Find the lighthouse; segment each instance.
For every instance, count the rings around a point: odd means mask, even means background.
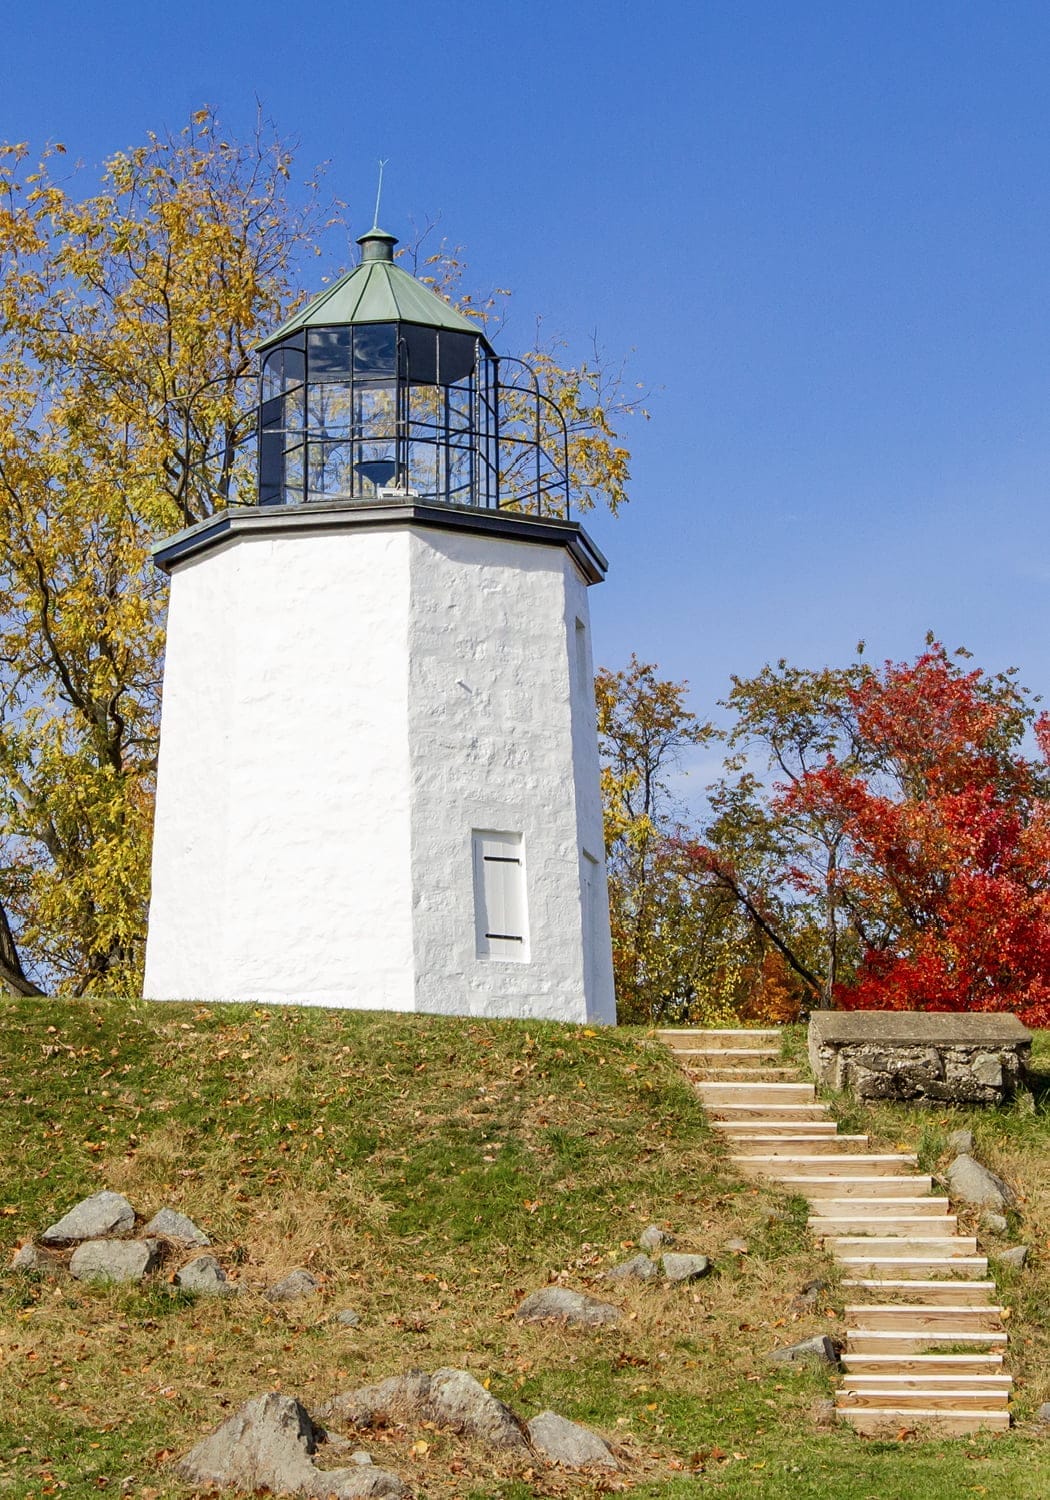
[[[144,995],[159,1000],[244,1001],[592,1023],[615,1021],[588,598],[607,564],[583,528],[570,518],[566,428],[525,367],[497,355],[483,331],[395,263],[395,237],[375,228],[360,238],[361,262],[260,345],[256,486],[249,498],[157,544],[153,559],[171,580]]]

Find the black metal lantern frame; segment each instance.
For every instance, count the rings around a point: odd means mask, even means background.
[[[496,358],[480,335],[400,322],[301,328],[265,352],[261,365],[258,416],[258,503],[265,506],[338,500],[363,502],[402,495],[435,503],[569,518],[568,431],[563,412],[540,391],[534,372],[522,361]],[[525,374],[507,381],[500,366],[515,365]]]

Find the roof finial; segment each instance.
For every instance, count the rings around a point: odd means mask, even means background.
[[[374,216],[373,219],[373,228],[379,228],[379,214],[383,184],[383,175],[384,169],[389,159],[379,159],[378,164],[378,182]]]

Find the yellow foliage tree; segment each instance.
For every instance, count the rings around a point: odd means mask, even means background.
[[[0,148],[0,986],[25,995],[46,989],[131,991],[138,983],[144,935],[166,594],[149,561],[149,542],[252,493],[238,446],[254,407],[253,345],[297,305],[299,257],[316,252],[322,218],[316,182],[291,190],[291,152],[267,126],[242,143],[225,137],[214,114],[204,110],[177,136],[155,136],[107,162],[97,192],[78,200],[58,144],[34,167],[24,143]],[[585,501],[602,496],[614,507],[625,497],[627,457],[597,396],[603,377],[598,369],[561,371],[552,355],[539,360],[538,377],[552,396],[573,401],[575,478]],[[438,263],[439,278],[459,271]]]

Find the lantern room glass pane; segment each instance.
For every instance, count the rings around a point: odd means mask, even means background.
[[[437,330],[403,324],[401,335],[405,373],[410,384],[426,384],[433,385],[437,383]]]
[[[311,329],[308,338],[309,377],[311,381],[344,380],[349,377],[351,369],[351,351],[352,329],[346,327]]]
[[[353,330],[353,372],[355,381],[393,380],[396,374],[397,350],[396,329],[394,325],[377,325],[360,325]]]
[[[442,385],[449,385],[465,379],[474,373],[476,363],[478,339],[471,334],[449,331],[441,331],[439,338],[439,380]]]

